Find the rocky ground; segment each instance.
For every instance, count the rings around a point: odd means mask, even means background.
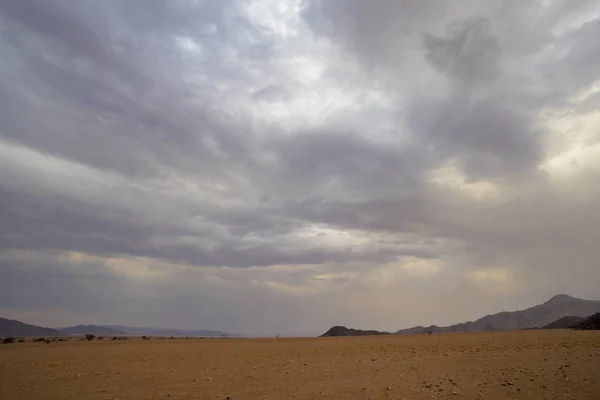
[[[596,331],[537,331],[471,334],[453,334],[301,339],[229,339],[182,341],[138,340],[107,342],[18,343],[0,346],[0,399],[12,400],[161,399],[387,399],[577,399],[600,399],[600,333]]]

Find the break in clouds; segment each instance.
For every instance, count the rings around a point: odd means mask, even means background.
[[[600,2],[587,0],[531,1],[316,0],[130,1],[11,0],[0,2],[0,314],[27,322],[55,326],[80,323],[146,325],[212,329],[258,334],[317,334],[334,324],[391,331],[417,324],[451,323],[506,309],[530,306],[560,292],[595,299],[600,273],[596,252],[600,229]]]

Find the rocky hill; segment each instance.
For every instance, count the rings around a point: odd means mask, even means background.
[[[31,337],[35,336],[40,337],[47,337],[64,336],[64,334],[58,330],[27,324],[17,320],[11,320],[3,318],[0,318],[0,337]]]
[[[578,330],[600,330],[600,313],[597,313],[587,318],[583,321],[571,327],[572,328]]]
[[[600,301],[592,301],[575,298],[564,294],[560,294],[553,297],[545,303],[528,308],[524,310],[509,312],[507,311],[485,316],[475,321],[466,322],[444,327],[440,327],[435,325],[428,327],[421,326],[400,330],[395,333],[402,334],[410,334],[425,333],[430,330],[435,333],[440,332],[470,332],[479,331],[512,330],[539,328],[546,326],[566,316],[585,317],[600,312]]]
[[[322,337],[350,336],[365,336],[382,335],[386,335],[390,333],[384,332],[373,330],[364,330],[348,328],[343,326],[334,326],[321,336]]]

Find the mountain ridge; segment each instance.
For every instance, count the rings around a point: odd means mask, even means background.
[[[448,326],[441,326],[433,325],[428,327],[418,326],[397,331],[396,334],[416,334],[430,331],[434,333],[447,332],[470,332],[481,331],[512,330],[538,328],[551,324],[564,317],[578,317],[585,318],[600,311],[600,301],[579,299],[565,294],[557,294],[542,304],[536,305],[523,310],[511,311],[504,311],[487,315],[476,320],[459,323]]]

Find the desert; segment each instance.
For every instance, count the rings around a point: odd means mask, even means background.
[[[0,347],[0,400],[181,399],[412,399],[569,399],[580,400],[600,398],[600,333],[596,331],[552,330],[528,330],[523,331],[421,335],[400,335],[330,338],[142,340],[112,341],[71,341],[47,344],[26,342]]]

